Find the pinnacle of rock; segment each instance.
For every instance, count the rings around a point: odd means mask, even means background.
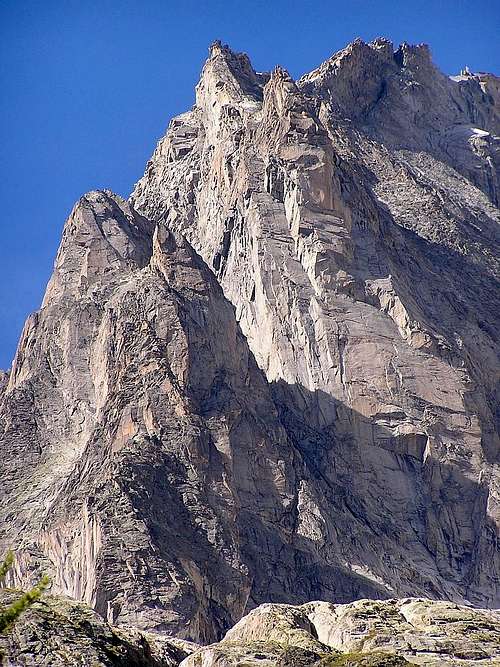
[[[465,606],[493,608],[500,606],[500,488],[498,412],[500,83],[492,73],[447,77],[434,66],[427,45],[395,47],[382,36],[368,44],[358,39],[296,82],[281,65],[268,74],[255,73],[248,57],[214,41],[197,86],[195,107],[172,120],[128,201],[108,191],[90,192],[79,200],[67,221],[42,308],[27,319],[10,374],[0,373],[0,443],[9,455],[2,458],[2,547],[18,551],[15,585],[28,586],[41,568],[52,574],[53,592],[84,602],[107,620],[95,633],[108,638],[117,624],[214,645],[187,650],[167,664],[242,664],[255,642],[273,641],[284,626],[308,653],[387,650],[406,665],[417,651],[443,656],[446,639],[437,633],[442,620],[453,640],[448,646],[451,665],[468,623],[489,623],[485,658],[478,637],[470,637],[463,663],[495,656],[497,616]],[[268,664],[280,664],[282,647],[262,646]],[[138,650],[136,635],[119,640],[122,653]],[[388,639],[363,647],[373,631]],[[364,620],[377,616],[384,628]]]

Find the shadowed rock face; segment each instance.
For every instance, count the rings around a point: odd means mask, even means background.
[[[277,527],[275,551],[292,529],[296,465],[274,408],[269,387],[255,363],[235,321],[233,310],[212,274],[188,244],[160,225],[155,228],[111,193],[89,193],[77,204],[66,226],[55,270],[41,310],[25,328],[3,401],[2,441],[13,455],[2,463],[8,505],[4,525],[7,535],[21,534],[18,577],[23,581],[37,560],[52,571],[56,589],[91,604],[110,620],[165,630],[174,627],[191,636],[212,638],[244,611],[253,578],[241,549],[268,549],[263,533]]]
[[[93,605],[108,621],[166,631],[203,640],[214,639],[249,607],[267,598],[307,600],[328,584],[343,601],[364,594],[383,595],[383,588],[346,569],[343,575],[337,563],[318,566],[312,549],[294,543],[298,485],[308,472],[299,452],[292,447],[273,401],[272,389],[257,366],[236,321],[234,311],[212,273],[190,246],[160,223],[155,226],[109,192],[93,192],[80,199],[67,222],[56,264],[41,310],[26,325],[2,401],[2,444],[10,453],[1,463],[4,486],[4,547],[13,543],[19,553],[15,581],[28,584],[33,568],[52,571],[54,589]],[[308,569],[316,574],[303,580],[302,572]]]
[[[194,109],[172,121],[128,202],[107,191],[85,194],[70,214],[42,308],[27,320],[11,372],[0,376],[0,425],[2,497],[2,547],[15,546],[19,556],[14,581],[26,586],[41,568],[53,573],[54,590],[87,602],[112,623],[135,625],[205,642],[217,639],[246,612],[265,601],[301,604],[317,598],[333,602],[418,595],[486,606],[500,605],[499,497],[497,409],[499,300],[497,179],[498,85],[492,74],[448,79],[434,68],[426,48],[403,46],[395,52],[386,40],[367,45],[357,41],[296,83],[280,66],[269,75],[254,72],[247,57],[215,42],[202,72]]]

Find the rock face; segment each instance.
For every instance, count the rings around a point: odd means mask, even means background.
[[[181,662],[181,667],[231,667],[303,666],[400,667],[411,664],[434,666],[449,665],[469,667],[475,665],[500,663],[500,618],[497,612],[468,608],[447,602],[439,602],[423,599],[408,598],[401,600],[376,601],[362,600],[347,605],[336,605],[324,602],[312,602],[301,606],[266,604],[254,610],[229,631],[221,642],[193,652]]]
[[[17,580],[26,581],[31,567],[38,563],[52,572],[56,590],[92,604],[108,621],[166,630],[173,628],[189,636],[212,640],[244,611],[256,575],[251,567],[254,550],[259,563],[271,549],[275,560],[293,532],[296,467],[266,381],[249,351],[230,306],[212,273],[188,245],[160,224],[156,228],[119,198],[105,192],[88,194],[77,204],[68,221],[42,309],[26,324],[3,401],[2,443],[13,455],[2,462],[6,505],[4,527],[10,535],[21,535]]]
[[[89,193],[77,203],[68,221],[42,308],[27,320],[10,374],[0,376],[0,425],[2,497],[2,547],[15,546],[19,556],[13,583],[27,585],[41,568],[52,574],[55,591],[89,603],[112,624],[134,625],[204,642],[214,641],[247,612],[263,602],[302,604],[314,599],[346,603],[359,598],[422,596],[487,607],[500,606],[498,385],[499,241],[498,179],[499,83],[492,74],[446,78],[433,65],[427,48],[375,43],[356,42],[295,83],[280,66],[269,75],[254,72],[248,58],[216,42],[204,67],[192,111],[173,119],[128,202],[107,191]]]
[[[6,637],[0,639],[0,649],[5,657],[4,664],[10,667],[45,665],[60,667],[70,664],[125,667],[333,667],[401,667],[412,664],[432,666],[449,665],[465,667],[500,663],[500,618],[497,612],[462,607],[453,603],[418,599],[379,601],[361,600],[350,604],[336,605],[324,602],[311,602],[301,606],[266,604],[255,609],[236,624],[219,643],[204,647],[168,636],[126,628],[111,627],[86,605],[61,597],[47,597],[25,613]],[[8,602],[17,595],[11,590],[0,595],[1,604]]]
[[[246,59],[215,43],[200,79],[194,110],[173,120],[130,199],[142,213],[183,233],[216,273],[260,367],[272,386],[282,422],[309,470],[298,486],[296,532],[324,563],[340,562],[385,589],[386,595],[424,593],[482,604],[498,604],[498,458],[499,446],[496,419],[498,376],[498,255],[497,162],[492,158],[498,144],[499,105],[490,78],[471,76],[450,80],[433,67],[427,48],[404,45],[395,52],[385,39],[368,44],[357,41],[296,83],[279,67],[267,78],[252,73]],[[487,142],[492,155],[480,158],[470,137]],[[450,153],[449,136],[460,153]],[[465,124],[480,126],[465,133]]]

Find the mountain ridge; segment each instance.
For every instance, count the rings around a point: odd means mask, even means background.
[[[269,74],[255,73],[248,58],[215,41],[196,87],[196,106],[172,120],[128,201],[106,190],[82,196],[70,215],[41,309],[27,320],[10,374],[0,375],[0,440],[9,456],[1,460],[4,504],[1,548],[15,546],[19,556],[14,582],[26,586],[41,568],[52,573],[55,591],[86,601],[111,623],[166,632],[203,642],[215,641],[247,612],[264,602],[300,604],[315,599],[345,603],[360,597],[389,598],[415,595],[491,607],[500,601],[498,389],[499,235],[498,187],[500,115],[495,77],[469,74],[455,82],[437,71],[425,46],[398,48],[382,38],[367,45],[359,39],[296,82],[279,66]]]

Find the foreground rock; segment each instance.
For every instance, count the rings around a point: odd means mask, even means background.
[[[362,600],[346,605],[312,602],[301,606],[266,604],[255,609],[236,624],[219,643],[203,647],[171,637],[120,627],[111,627],[85,605],[65,598],[48,596],[25,614],[1,644],[6,656],[5,664],[11,667],[82,665],[86,666],[175,667],[332,667],[341,665],[355,667],[399,667],[410,664],[433,666],[448,665],[463,667],[500,663],[500,615],[496,612],[466,608],[452,603],[413,599],[380,601]],[[3,604],[15,593],[4,592],[0,597]]]
[[[36,667],[40,666],[61,667],[69,665],[79,665],[86,667],[112,666],[121,667],[176,667],[187,655],[198,647],[182,640],[128,628],[112,628],[95,612],[85,604],[63,597],[46,596],[23,614],[6,636],[0,636],[0,649],[4,667]],[[0,605],[7,604],[19,596],[19,591],[0,591]]]
[[[228,632],[223,640],[217,644],[194,652],[181,663],[182,667],[240,666],[303,665],[331,666],[338,665],[394,667],[410,664],[434,666],[444,665],[467,666],[489,664],[500,664],[500,615],[496,612],[466,608],[449,602],[438,602],[422,599],[406,599],[382,601],[361,600],[348,605],[335,605],[323,602],[313,602],[300,606],[265,604],[253,611]]]

